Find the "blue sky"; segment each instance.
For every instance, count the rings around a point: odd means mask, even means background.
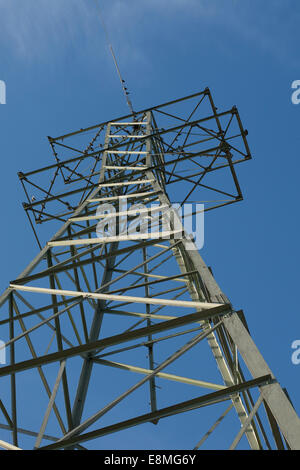
[[[102,0],[99,4],[135,108],[141,109],[210,87],[217,105],[224,109],[237,105],[245,126],[249,131],[249,143],[254,158],[237,169],[245,201],[207,214],[206,221],[205,243],[202,253],[205,260],[212,267],[217,280],[236,308],[244,309],[253,338],[282,385],[287,388],[296,409],[300,414],[299,381],[300,367],[291,363],[291,343],[300,338],[300,325],[298,301],[299,285],[299,177],[300,107],[291,103],[291,83],[299,78],[300,5],[296,0]],[[0,285],[1,291],[20,273],[38,251],[21,205],[24,198],[17,176],[17,171],[26,171],[52,162],[46,136],[55,136],[128,113],[127,108],[105,40],[95,0],[0,0],[0,79],[7,83],[7,105],[0,105],[0,125],[2,228],[0,235]]]

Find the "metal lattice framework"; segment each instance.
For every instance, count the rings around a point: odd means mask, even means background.
[[[54,164],[19,176],[27,197],[24,208],[40,245],[34,222],[40,225],[47,221],[62,226],[20,276],[12,282],[1,298],[0,337],[6,341],[7,364],[0,367],[1,396],[0,413],[1,445],[6,448],[74,449],[101,448],[111,444],[120,449],[123,436],[145,435],[145,448],[150,447],[151,436],[162,436],[166,432],[165,421],[172,419],[178,434],[192,433],[191,447],[203,448],[300,449],[300,421],[286,393],[279,384],[252,340],[242,311],[236,311],[215,280],[172,202],[205,203],[205,211],[241,200],[242,195],[235,169],[236,165],[251,158],[247,137],[236,107],[221,113],[215,106],[209,88],[203,92],[49,140],[56,160]],[[119,447],[114,440],[116,433],[120,433]]]

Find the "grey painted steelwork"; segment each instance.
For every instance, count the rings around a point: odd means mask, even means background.
[[[205,212],[243,200],[235,166],[251,158],[245,130],[236,107],[222,113],[217,110],[209,89],[203,92],[54,138],[48,137],[57,163],[19,175],[27,200],[24,207],[39,246],[43,245],[33,223],[63,224],[31,263],[0,297],[0,336],[9,348],[9,364],[0,367],[0,387],[11,392],[0,397],[0,414],[1,444],[18,448],[64,449],[105,447],[106,439],[118,432],[121,436],[135,426],[147,423],[154,435],[160,436],[160,419],[180,414],[180,429],[190,428],[191,409],[205,414],[197,423],[199,431],[190,447],[272,449],[300,449],[300,421],[290,401],[254,344],[242,312],[236,312],[200,255],[196,245],[172,204],[180,194],[180,204],[206,201]],[[200,387],[211,391],[195,398],[192,392]],[[30,419],[24,412],[28,395],[31,403]],[[115,210],[111,215],[103,210],[105,203]],[[143,378],[135,383],[133,374],[142,374]],[[132,238],[132,228],[138,226],[138,234]],[[114,226],[108,222],[113,219],[119,222]],[[112,355],[112,360],[102,359]]]

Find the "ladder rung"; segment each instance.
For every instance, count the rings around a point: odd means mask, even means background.
[[[107,187],[124,186],[131,185],[144,184],[149,183],[155,181],[154,179],[150,179],[148,180],[136,180],[128,182],[113,183],[109,183],[101,184],[98,186],[101,188]]]
[[[148,191],[146,192],[136,193],[125,195],[119,196],[115,196],[99,198],[88,199],[87,202],[91,203],[94,202],[99,202],[111,200],[126,199],[134,198],[138,197],[151,196],[157,195],[157,194],[162,191]]]
[[[111,169],[124,170],[143,170],[149,168],[146,166],[137,166],[133,167],[129,166],[108,166],[110,165],[104,167],[107,169]]]
[[[153,239],[159,239],[163,238],[168,239],[171,235],[182,234],[182,230],[178,230],[176,231],[171,231],[147,233],[138,233],[130,235],[122,235],[107,237],[86,239],[68,240],[62,240],[58,241],[48,242],[48,246],[54,247],[57,246],[87,245],[96,244],[116,242],[127,241],[131,241]]]
[[[147,136],[145,135],[108,135],[109,138],[125,138],[123,139],[132,138],[142,138]]]
[[[106,150],[107,153],[122,154],[146,154],[149,152],[145,151],[122,151]]]
[[[90,216],[77,217],[71,218],[68,221],[75,222],[90,220],[96,220],[106,218],[112,218],[125,215],[132,215],[148,213],[151,214],[166,208],[170,206],[166,204],[151,208],[146,208],[138,210],[134,210],[124,211],[114,213],[106,214],[102,214]]]
[[[144,121],[141,122],[111,122],[110,124],[114,126],[117,125],[145,125],[148,123]]]

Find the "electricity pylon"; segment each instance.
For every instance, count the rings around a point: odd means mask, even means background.
[[[49,138],[56,162],[38,170],[18,174],[28,199],[24,206],[37,240],[41,244],[32,219],[38,224],[48,221],[62,226],[19,277],[11,283],[1,298],[1,338],[6,341],[7,364],[0,367],[2,446],[8,448],[72,449],[93,448],[136,448],[135,435],[144,440],[144,448],[153,448],[153,438],[167,445],[166,435],[174,424],[178,439],[192,438],[188,448],[300,449],[300,421],[285,391],[280,386],[251,338],[243,312],[235,310],[199,254],[199,233],[202,229],[203,212],[242,200],[242,194],[235,170],[236,165],[251,158],[247,138],[237,108],[219,112],[215,106],[209,88],[200,93],[55,138]],[[196,233],[192,229],[191,220],[196,221]]]

